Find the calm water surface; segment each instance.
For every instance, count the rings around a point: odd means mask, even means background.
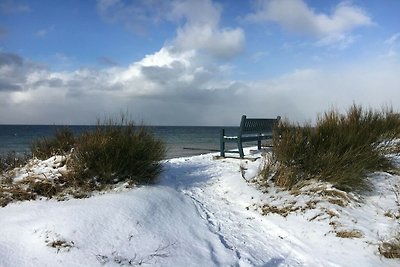
[[[192,126],[150,126],[149,128],[155,136],[163,140],[167,147],[167,158],[171,158],[196,155],[219,149],[219,136],[221,128],[226,128],[228,134],[236,135],[238,127],[214,127]],[[0,155],[10,151],[14,151],[20,153],[29,152],[31,143],[35,140],[40,138],[53,136],[56,130],[64,126],[46,125],[0,125]],[[76,135],[84,131],[94,130],[94,126],[68,126]]]

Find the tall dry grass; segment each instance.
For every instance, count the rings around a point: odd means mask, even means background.
[[[53,137],[40,139],[34,142],[31,147],[33,156],[40,159],[47,159],[55,155],[64,155],[66,160],[61,164],[66,164],[67,170],[62,172],[60,177],[51,180],[31,176],[21,181],[14,182],[11,176],[2,174],[8,171],[27,163],[29,158],[24,159],[16,157],[15,153],[0,158],[0,206],[4,206],[13,201],[30,200],[42,196],[49,198],[68,195],[79,197],[90,195],[91,191],[103,189],[120,182],[126,182],[131,185],[154,183],[162,170],[161,160],[165,157],[165,146],[162,141],[154,137],[148,128],[142,125],[138,126],[131,121],[127,120],[125,116],[121,116],[121,121],[110,119],[98,124],[93,130],[82,133],[78,136],[74,136],[73,132],[67,128],[63,128],[57,131]]]
[[[15,168],[20,167],[26,164],[31,156],[27,154],[28,153],[22,154],[17,153],[14,151],[12,151],[5,154],[4,155],[0,154],[0,175],[2,172],[6,172]]]
[[[105,185],[113,184],[124,181],[134,184],[153,183],[163,168],[160,162],[165,157],[165,147],[162,141],[155,138],[152,134],[149,129],[144,126],[138,126],[122,117],[120,121],[110,119],[101,124],[99,122],[95,130],[81,134],[75,144],[68,167],[72,170],[70,179],[75,185],[84,186],[88,186],[94,188],[100,188]]]
[[[392,162],[386,155],[395,141],[400,135],[400,114],[396,113],[390,108],[385,108],[380,111],[375,111],[371,109],[365,109],[360,106],[354,105],[344,115],[335,110],[328,111],[319,117],[315,126],[294,124],[284,121],[275,129],[273,139],[274,148],[273,152],[274,164],[278,167],[273,178],[278,185],[290,188],[308,179],[316,179],[329,182],[339,189],[350,191],[357,191],[368,190],[370,186],[366,178],[369,173],[380,171],[390,171],[394,169]]]
[[[395,259],[400,259],[400,231],[397,231],[391,238],[385,241],[382,241],[379,245],[378,250],[381,255],[382,255],[386,258]]]
[[[62,127],[57,129],[54,136],[41,138],[33,141],[31,145],[31,152],[33,156],[39,159],[44,160],[49,158],[55,155],[64,155],[70,153],[72,148],[75,144],[75,138],[74,134],[70,128],[66,127]]]

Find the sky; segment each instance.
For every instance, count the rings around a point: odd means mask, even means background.
[[[249,117],[284,117],[294,122],[312,122],[323,112],[334,108],[344,113],[353,103],[380,110],[384,106],[392,106],[397,112],[400,108],[400,0],[339,1],[335,0],[256,0],[248,1],[218,0],[59,0],[0,0],[0,124],[93,124],[99,119],[127,112],[133,120],[152,125],[238,125],[241,115],[245,114]]]

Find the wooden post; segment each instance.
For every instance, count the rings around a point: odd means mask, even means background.
[[[225,133],[225,129],[222,129],[220,135],[220,155],[221,157],[225,157],[225,143],[224,139]]]
[[[241,138],[238,138],[238,147],[240,158],[244,158],[244,154],[243,149],[242,142]]]
[[[240,131],[239,129],[237,144],[238,142],[238,147],[240,158],[244,158],[244,155],[242,141],[242,131],[244,128],[246,120],[246,115],[242,115],[240,126]]]

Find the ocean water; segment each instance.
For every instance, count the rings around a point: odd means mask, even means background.
[[[219,151],[219,135],[222,128],[226,129],[227,134],[235,135],[238,131],[238,127],[214,127],[192,126],[149,126],[149,128],[156,137],[162,139],[166,145],[167,149],[167,153],[166,158],[171,158],[189,156]],[[54,135],[55,131],[62,126],[48,125],[0,125],[0,154],[4,154],[11,151],[22,153],[30,151],[30,146],[34,140],[46,137],[50,137]],[[76,135],[84,131],[94,130],[94,126],[68,126]],[[227,148],[231,149],[235,148],[234,144],[227,144]]]

